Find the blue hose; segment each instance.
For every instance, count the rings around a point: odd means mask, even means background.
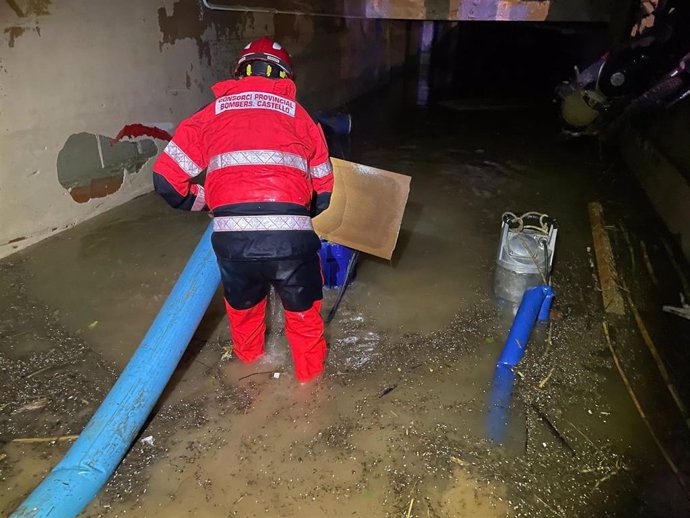
[[[208,227],[163,306],[132,358],[103,402],[66,455],[10,517],[15,518],[70,518],[76,516],[95,496],[117,467],[135,439],[174,371],[220,283],[220,276],[211,242],[212,226]]]
[[[546,285],[541,285],[527,289],[524,294],[498,363],[500,365],[515,366],[524,355],[525,349],[535,323],[538,320],[543,321],[548,319],[551,306],[554,296],[553,287]]]
[[[541,285],[527,289],[524,294],[494,373],[486,423],[486,436],[498,444],[504,443],[510,416],[511,397],[515,375],[512,368],[522,359],[528,341],[536,321],[548,321],[552,303],[555,295],[551,286]]]
[[[510,414],[511,399],[515,374],[509,366],[498,364],[495,369],[489,401],[489,406],[486,421],[486,436],[497,444],[503,444],[506,436]]]

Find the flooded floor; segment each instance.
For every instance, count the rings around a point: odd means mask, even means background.
[[[311,384],[298,386],[293,375],[279,309],[271,300],[268,354],[250,367],[221,357],[230,339],[220,295],[216,297],[149,423],[113,477],[82,515],[87,516],[247,517],[262,516],[471,517],[689,516],[688,497],[658,450],[616,372],[601,326],[605,318],[593,268],[587,203],[602,201],[623,278],[668,363],[682,399],[690,401],[687,342],[689,321],[660,313],[661,303],[676,304],[680,281],[663,241],[670,241],[629,179],[601,159],[593,142],[560,140],[556,118],[547,110],[469,112],[389,106],[374,99],[353,107],[355,133],[349,143],[333,143],[334,155],[412,176],[412,191],[393,263],[365,257],[333,323],[327,329],[329,348],[326,376]],[[149,194],[0,262],[0,439],[0,511],[9,513],[68,449],[70,441],[15,441],[78,434],[135,350],[208,222],[207,216],[174,212],[155,196]],[[494,260],[502,212],[546,211],[560,223],[553,285],[557,295],[550,325],[537,329],[517,370],[510,406],[497,419],[490,403],[494,368],[512,319],[512,309],[497,304],[492,291]],[[609,321],[614,345],[656,433],[681,471],[690,472],[688,432],[629,314]],[[653,279],[645,267],[643,248],[656,272]],[[324,307],[327,312],[336,294],[328,291]]]

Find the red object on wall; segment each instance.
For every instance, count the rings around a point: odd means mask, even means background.
[[[133,138],[146,136],[162,140],[170,141],[173,137],[166,131],[156,127],[143,125],[144,124],[135,123],[124,126],[111,142],[111,146],[126,137]]]

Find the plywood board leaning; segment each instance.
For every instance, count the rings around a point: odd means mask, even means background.
[[[334,187],[330,208],[314,219],[314,228],[321,238],[373,255],[387,259],[391,258],[396,245],[410,189],[411,177],[339,159],[333,159],[334,175]]]

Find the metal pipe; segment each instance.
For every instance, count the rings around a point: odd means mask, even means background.
[[[207,0],[202,0],[203,5],[210,10],[237,12],[248,13],[246,12],[259,13],[290,15],[312,16],[319,17],[341,18],[350,19],[368,19],[367,15],[355,15],[332,13],[327,13],[307,12],[295,10],[285,10],[274,8],[241,6],[233,5],[234,6],[212,3]]]
[[[70,518],[79,514],[98,492],[117,467],[140,431],[175,369],[220,283],[220,276],[211,242],[212,226],[209,225],[159,313],[136,351],[108,395],[65,456],[10,517],[15,518]]]
[[[548,320],[551,306],[555,295],[551,286],[541,285],[527,289],[524,294],[497,365],[515,366],[522,358],[536,320],[543,321]]]

